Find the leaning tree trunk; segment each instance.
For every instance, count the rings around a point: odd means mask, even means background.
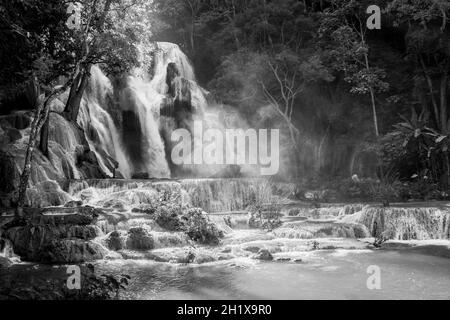
[[[25,202],[26,191],[28,187],[29,179],[31,172],[33,157],[38,135],[42,127],[47,120],[49,108],[49,98],[44,103],[40,103],[35,113],[35,117],[32,123],[30,133],[28,146],[26,152],[24,167],[20,178],[18,194],[16,215],[21,215]]]
[[[66,85],[55,88],[49,96],[43,101],[39,102],[35,112],[35,116],[31,125],[30,135],[25,157],[24,166],[19,181],[18,196],[16,204],[16,216],[22,215],[23,208],[25,204],[26,190],[27,190],[31,173],[33,158],[38,136],[43,126],[48,120],[49,112],[51,103],[54,98],[66,90],[70,83],[67,83]]]
[[[49,158],[49,148],[48,144],[49,128],[50,117],[48,116],[47,115],[47,119],[44,124],[41,130],[40,135],[40,139],[39,148],[45,157]]]
[[[90,70],[91,66],[89,64],[85,69],[81,70],[75,78],[74,82],[71,88],[68,100],[64,111],[64,115],[67,120],[74,122],[76,122],[78,118],[80,108],[83,95],[87,86],[90,75]]]

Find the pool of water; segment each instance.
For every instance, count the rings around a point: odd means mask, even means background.
[[[450,259],[409,252],[395,251],[349,251],[318,251],[307,255],[301,263],[271,262],[257,262],[245,259],[240,259],[225,263],[197,266],[186,266],[163,264],[146,261],[112,261],[99,263],[98,267],[103,271],[119,274],[126,273],[133,277],[128,291],[122,298],[127,299],[161,300],[168,299],[211,299],[215,300],[228,299],[285,299],[289,300],[306,299],[439,299],[450,299]],[[378,266],[381,271],[381,290],[369,290],[367,286],[368,270],[369,266]]]

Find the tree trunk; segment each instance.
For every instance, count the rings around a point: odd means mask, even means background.
[[[51,97],[49,97],[44,103],[40,103],[35,113],[35,118],[32,123],[31,128],[28,145],[25,158],[24,168],[21,175],[19,185],[17,204],[16,216],[21,215],[25,202],[26,191],[28,187],[29,178],[31,173],[31,167],[33,159],[34,151],[37,140],[37,136],[45,122],[47,121],[48,114],[49,104]]]
[[[85,90],[87,86],[90,75],[90,70],[91,66],[89,64],[85,69],[79,72],[79,73],[75,78],[74,83],[71,88],[69,96],[64,112],[65,117],[69,121],[75,122],[77,121],[83,95]]]
[[[440,100],[440,106],[441,116],[440,114],[441,120],[441,130],[443,134],[447,134],[448,133],[447,122],[447,88],[448,76],[447,71],[444,71],[444,72],[441,77],[441,87],[440,91],[441,95]]]
[[[24,165],[19,182],[18,195],[16,206],[16,217],[22,215],[23,208],[25,204],[25,198],[31,172],[33,157],[38,135],[48,118],[50,106],[53,99],[59,94],[65,91],[69,85],[69,81],[66,85],[55,88],[49,96],[42,102],[40,101],[36,108],[35,116],[31,125],[30,135],[25,158]]]
[[[371,103],[372,105],[373,117],[375,132],[377,138],[378,138],[380,134],[379,131],[378,119],[377,114],[377,110],[375,98],[375,94],[373,88],[370,88]]]
[[[49,132],[49,125],[50,119],[48,115],[47,118],[41,130],[40,135],[40,141],[39,148],[45,157],[49,158],[48,140]]]
[[[430,96],[435,116],[436,125],[438,129],[439,129],[441,125],[440,120],[438,106],[434,95],[433,82],[427,71],[425,63],[422,57],[419,58],[419,59],[426,79]]]

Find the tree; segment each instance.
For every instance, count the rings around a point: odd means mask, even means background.
[[[32,65],[22,65],[24,73],[28,74],[33,88],[35,114],[31,127],[24,165],[19,184],[17,202],[17,214],[21,214],[21,210],[24,205],[33,158],[39,134],[40,134],[40,147],[44,154],[48,155],[48,130],[49,122],[48,117],[53,99],[70,88],[70,92],[65,114],[69,120],[76,121],[82,96],[88,80],[90,68],[95,63],[107,63],[107,69],[112,73],[120,73],[130,69],[137,61],[137,34],[147,30],[148,26],[142,19],[145,2],[140,2],[133,0],[115,3],[111,0],[93,2],[82,33],[76,31],[70,32],[66,25],[67,18],[66,5],[63,1],[55,1],[47,5],[42,4],[47,10],[42,13],[40,17],[44,21],[49,20],[54,22],[53,28],[25,31],[27,26],[19,27],[11,23],[13,31],[18,28],[34,39],[38,43],[30,47],[29,59]],[[16,7],[9,7],[6,13],[12,15],[17,13]],[[31,7],[40,12],[41,7],[38,0]],[[58,84],[58,78],[67,75],[62,84]],[[102,9],[100,14],[96,14],[99,4]],[[129,8],[136,9],[128,16]],[[121,22],[115,23],[114,19]]]
[[[447,137],[450,131],[450,120],[448,114],[448,96],[450,61],[450,49],[449,45],[450,33],[448,26],[450,11],[450,2],[443,0],[414,0],[402,1],[394,0],[388,4],[386,11],[393,16],[395,25],[405,29],[404,39],[406,47],[406,60],[413,64],[416,73],[413,92],[418,92],[423,101],[423,108],[422,113],[430,114],[432,121],[428,126],[434,128],[435,139],[439,143],[431,149],[436,151],[441,159],[439,166],[441,171],[440,182],[443,187],[448,187],[450,172]],[[436,165],[432,170],[436,172]]]
[[[319,35],[321,43],[325,50],[325,54],[331,66],[335,71],[344,73],[345,81],[352,85],[350,92],[357,94],[369,94],[371,102],[375,135],[378,139],[380,135],[376,98],[377,92],[383,92],[389,90],[389,84],[383,80],[386,76],[385,70],[371,65],[369,56],[370,50],[366,35],[367,29],[363,20],[366,6],[353,0],[332,0],[328,9],[324,10],[319,31]]]
[[[259,80],[265,97],[276,112],[283,120],[287,126],[292,146],[296,151],[296,157],[298,162],[300,153],[299,139],[300,131],[295,125],[293,116],[294,114],[296,101],[307,85],[319,80],[330,81],[334,79],[322,64],[318,56],[307,57],[299,52],[295,52],[289,49],[284,49],[273,57],[266,57],[264,58],[270,71],[271,77],[266,77]]]
[[[148,3],[143,0],[128,0],[124,1],[116,0],[82,0],[81,5],[81,22],[79,30],[74,30],[73,35],[79,49],[76,53],[76,61],[72,78],[72,83],[64,114],[68,120],[76,122],[78,117],[81,101],[89,80],[91,67],[95,64],[105,64],[111,73],[120,74],[125,72],[137,64],[138,50],[137,45],[146,38],[140,40],[139,36],[143,34],[148,37],[151,35],[148,24],[147,17]]]

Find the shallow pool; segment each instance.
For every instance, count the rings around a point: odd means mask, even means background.
[[[102,262],[97,265],[101,270],[113,273],[127,273],[132,277],[131,286],[123,298],[130,299],[289,299],[450,299],[450,259],[409,252],[395,251],[345,251],[320,251],[309,254],[301,263],[283,262],[260,262],[244,259],[218,264],[195,266],[186,266],[162,264],[145,261],[122,261]],[[367,284],[369,266],[379,266],[381,273],[381,290],[369,290]]]

